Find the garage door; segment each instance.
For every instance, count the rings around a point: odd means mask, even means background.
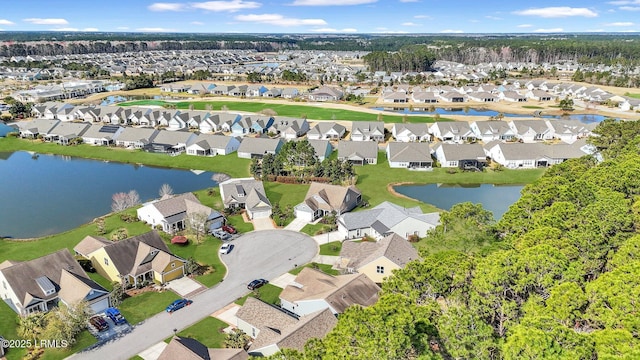
[[[313,221],[313,214],[306,211],[300,210],[295,210],[294,213],[295,213],[295,217],[299,219],[304,221],[309,222]]]
[[[257,219],[266,218],[270,217],[271,213],[270,209],[269,211],[255,211],[250,213],[251,218],[253,219]]]
[[[95,313],[100,313],[105,311],[109,306],[109,301],[108,297],[105,297],[105,298],[97,302],[90,305],[91,310]]]

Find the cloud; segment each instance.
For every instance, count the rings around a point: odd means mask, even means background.
[[[636,25],[632,22],[612,22],[614,23],[610,23],[604,24],[604,26],[617,27],[621,27],[632,26]]]
[[[534,32],[539,33],[557,33],[562,32],[565,30],[562,28],[542,28],[534,30]]]
[[[253,9],[258,8],[262,6],[260,3],[251,1],[235,0],[229,1],[211,1],[195,3],[190,3],[189,5],[191,8],[214,12],[235,12],[240,10],[249,9]]]
[[[181,11],[186,10],[186,4],[176,3],[154,3],[150,5],[149,4],[148,9],[151,11],[161,12],[168,11]]]
[[[199,21],[193,21],[189,24],[196,25],[200,26],[205,24],[204,23]]]
[[[602,29],[590,29],[588,30],[584,31],[586,32],[603,32],[606,30]]]
[[[399,0],[400,2],[405,3],[411,3],[418,2],[421,0]]]
[[[304,25],[315,26],[320,26],[327,25],[326,21],[322,19],[309,19],[287,18],[282,15],[278,14],[249,14],[247,15],[239,15],[235,17],[235,20],[246,22],[251,22],[262,23],[279,26],[300,26]]]
[[[516,26],[519,28],[529,28],[534,26],[531,24],[521,24]]]
[[[589,9],[585,8],[574,8],[565,6],[563,7],[556,7],[536,8],[532,8],[524,10],[514,11],[513,14],[525,16],[534,16],[546,18],[557,18],[577,16],[586,17],[596,17],[599,15],[597,13]]]
[[[434,19],[430,16],[426,15],[415,15],[414,18],[417,19]]]
[[[338,6],[359,5],[373,3],[377,2],[377,0],[296,0],[290,5],[297,6]]]
[[[380,30],[382,31],[373,32],[375,33],[392,34],[405,34],[409,33],[408,31],[398,30]]]
[[[421,26],[421,24],[419,24],[411,22],[405,22],[400,25],[405,26]]]
[[[620,1],[612,1],[608,2],[608,4],[615,5],[640,5],[640,0],[622,0]]]
[[[48,29],[51,31],[73,32],[95,32],[99,31],[99,29],[91,27],[82,29],[71,27],[61,27],[63,28],[58,28]]]
[[[23,21],[28,23],[40,25],[65,25],[69,24],[67,20],[60,18],[26,18],[28,19],[23,19]]]
[[[489,15],[484,17],[491,20],[503,20],[503,18]]]
[[[100,30],[98,28],[88,27],[90,28],[86,28],[82,29],[82,31],[89,32],[96,32]]]
[[[638,32],[638,30],[630,29],[626,30],[620,30],[619,32],[629,33],[633,33]]]
[[[625,11],[640,11],[640,7],[628,6],[622,6],[618,9]]]
[[[14,25],[14,23],[8,20],[4,19],[0,19],[0,25]]]
[[[143,27],[141,28],[137,28],[136,31],[143,32],[176,32],[176,30],[175,29],[171,29],[158,27]]]
[[[353,28],[336,29],[332,28],[317,28],[319,29],[314,29],[310,30],[313,32],[324,33],[353,33],[357,32],[357,29]]]
[[[446,30],[441,30],[440,33],[464,33],[464,31],[463,30],[459,30],[445,29]]]

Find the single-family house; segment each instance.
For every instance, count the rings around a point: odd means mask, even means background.
[[[437,97],[436,96],[433,92],[427,91],[422,91],[416,92],[414,91],[411,95],[412,100],[416,103],[437,103],[438,101]]]
[[[484,121],[474,121],[469,125],[476,138],[486,143],[494,140],[507,141],[512,141],[516,139],[516,134],[506,121],[490,120]]]
[[[527,100],[527,96],[519,93],[515,91],[504,91],[499,94],[499,98],[502,100],[513,102],[526,102]]]
[[[116,140],[116,145],[121,147],[132,148],[140,149],[152,142],[159,132],[159,130],[148,128],[141,128],[125,127]]]
[[[456,91],[448,91],[450,92],[446,92],[438,94],[437,95],[441,100],[445,102],[460,103],[465,102],[467,99],[466,95],[460,93]]]
[[[199,134],[190,144],[186,146],[186,153],[189,155],[206,156],[227,155],[237,151],[240,145],[240,141],[235,137],[213,134]]]
[[[140,220],[149,224],[154,228],[161,227],[161,230],[167,233],[172,234],[178,231],[185,229],[188,221],[202,221],[204,226],[210,229],[216,229],[222,227],[225,221],[224,217],[218,212],[204,205],[191,193],[185,193],[152,201],[145,204],[137,210],[137,216]]]
[[[271,131],[275,131],[279,136],[285,139],[295,139],[304,135],[309,131],[309,124],[306,119],[283,117],[275,117]]]
[[[229,95],[229,93],[236,87],[233,85],[217,85],[214,89],[213,87],[212,93],[215,95]]]
[[[188,123],[191,118],[191,115],[187,112],[176,112],[168,121],[167,125],[167,129],[173,131],[180,130],[184,129],[188,127]]]
[[[619,102],[618,106],[620,110],[627,111],[636,111],[640,110],[640,99],[626,97],[625,96],[623,101]]]
[[[425,123],[394,123],[392,130],[392,135],[397,141],[402,142],[420,142],[424,141],[428,142],[431,138],[431,134],[429,132],[429,126]]]
[[[250,159],[255,157],[262,158],[265,154],[269,153],[274,155],[278,153],[284,143],[282,139],[259,138],[249,137],[245,137],[238,148],[237,153],[239,158],[245,158]]]
[[[287,88],[282,89],[281,96],[283,98],[288,99],[292,99],[298,97],[300,94],[299,89],[289,87]]]
[[[555,97],[546,91],[539,89],[532,89],[528,91],[527,91],[525,95],[528,98],[538,101],[550,101]]]
[[[270,202],[266,195],[262,182],[251,178],[239,178],[235,179],[230,179],[223,182],[219,183],[220,193],[225,208],[245,208],[249,219],[267,218],[271,216],[272,211],[272,207]]]
[[[382,93],[382,101],[385,103],[406,103],[409,101],[409,97],[407,93],[408,92],[398,91],[391,91],[393,92]]]
[[[481,170],[487,165],[486,155],[481,144],[457,144],[439,143],[434,148],[434,156],[439,163],[441,167],[455,168],[459,168],[463,170]]]
[[[187,93],[199,95],[205,95],[211,93],[211,91],[217,86],[213,83],[195,83],[186,91]]]
[[[376,283],[382,283],[384,279],[392,274],[394,270],[404,268],[409,262],[420,258],[417,250],[406,240],[395,233],[391,233],[380,240],[376,242],[362,241],[364,242],[344,241],[342,244],[337,267],[346,272],[363,274]]]
[[[305,267],[296,277],[293,283],[286,286],[280,294],[280,303],[282,308],[299,316],[305,316],[328,308],[333,314],[342,314],[349,306],[356,305],[366,307],[376,303],[381,289],[378,285],[364,274],[353,274],[333,276],[312,268]]]
[[[30,121],[24,122],[16,122],[19,130],[20,137],[33,139],[38,137],[40,135],[44,136],[52,131],[60,122],[60,120],[54,119],[35,119]]]
[[[312,91],[309,95],[309,100],[314,101],[336,101],[341,100],[343,96],[343,92],[339,89],[327,86],[323,86],[319,88]]]
[[[105,146],[115,145],[115,141],[120,134],[124,131],[124,127],[116,125],[91,125],[85,132],[82,136],[83,143],[87,144]]]
[[[379,240],[391,233],[395,233],[406,239],[412,235],[420,237],[426,236],[427,232],[435,227],[439,224],[440,214],[437,212],[424,214],[421,209],[417,206],[413,208],[406,208],[385,201],[374,208],[362,211],[346,213],[339,216],[337,220],[338,228],[338,232],[346,239],[360,238],[366,236],[370,236]]]
[[[126,286],[136,286],[154,282],[160,284],[182,277],[186,274],[185,269],[186,261],[171,253],[169,249],[157,232],[152,231],[144,234],[115,242],[99,237],[87,236],[73,248],[75,253],[91,261],[97,272],[111,282],[118,282]]]
[[[527,143],[541,141],[545,141],[553,139],[553,130],[546,121],[540,120],[512,120],[508,122],[510,127],[516,134],[516,138],[521,141]]]
[[[264,93],[268,91],[268,90],[269,89],[262,85],[251,84],[253,85],[249,85],[246,89],[246,96],[249,97],[261,97]]]
[[[287,312],[250,296],[236,314],[237,327],[253,339],[247,351],[249,355],[266,357],[285,349],[303,350],[306,342],[313,338],[321,339],[337,325],[337,318],[328,308],[302,317],[296,317]]]
[[[479,92],[471,92],[466,94],[467,97],[469,101],[484,102],[494,102],[498,101],[498,97],[495,95],[491,93],[482,91],[477,91]]]
[[[248,354],[243,348],[208,348],[204,345],[195,339],[175,336],[164,348],[157,358],[157,360],[174,360],[178,359],[187,360],[248,360]]]
[[[87,302],[92,312],[101,312],[110,306],[109,292],[101,286],[89,278],[80,265],[65,248],[42,257],[27,261],[16,261],[6,260],[0,264],[0,297],[10,308],[21,316],[26,316],[33,313],[49,311],[60,303],[70,306],[82,301]]]
[[[283,91],[283,89],[279,88],[272,88],[262,93],[262,97],[266,97],[271,98],[279,97],[282,95]]]
[[[455,121],[453,122],[434,122],[429,128],[429,132],[436,138],[445,142],[454,142],[459,143],[467,141],[475,141],[475,134],[471,129],[469,123],[461,121]]]
[[[191,144],[197,137],[196,133],[185,131],[177,131],[159,130],[158,132],[151,142],[144,147],[147,151],[161,153],[177,154],[185,151],[187,145]]]
[[[387,159],[391,168],[405,168],[411,170],[432,170],[433,161],[431,155],[431,150],[428,143],[416,143],[394,142],[389,142],[386,149]]]
[[[547,124],[552,130],[554,138],[570,144],[582,138],[592,135],[592,131],[597,127],[597,123],[586,124],[576,120],[546,120]]]
[[[582,139],[569,144],[520,143],[490,143],[485,146],[485,151],[490,158],[495,162],[509,169],[550,167],[550,166],[561,163],[569,159],[576,158],[592,154],[591,150],[586,144],[586,140]]]
[[[273,124],[274,122],[274,117],[264,116],[248,115],[243,117],[238,121],[231,125],[231,131],[233,135],[240,136],[246,134],[255,133],[259,134],[266,133]]]
[[[248,85],[239,85],[229,89],[228,94],[229,96],[242,97],[247,96],[247,93]]]
[[[341,161],[348,161],[355,165],[377,164],[378,148],[378,144],[370,141],[344,141],[340,140],[337,145],[338,159]]]
[[[65,122],[61,122],[46,134],[44,136],[45,141],[52,142],[56,142],[61,145],[69,145],[74,140],[82,137],[91,124],[87,123]]]
[[[333,122],[319,122],[312,128],[311,128],[307,134],[307,138],[310,139],[320,140],[322,139],[333,140],[337,140],[341,139],[344,135],[346,131],[345,127],[337,123]]]
[[[199,127],[200,131],[204,133],[208,133],[220,131],[230,132],[232,125],[241,119],[243,117],[239,114],[227,113],[217,113],[203,119]]]
[[[319,162],[321,162],[330,157],[333,151],[333,148],[329,140],[314,140],[310,139],[307,140],[314,150],[314,154],[315,154]]]
[[[351,134],[350,137],[351,141],[369,141],[384,142],[385,138],[385,131],[384,122],[353,121],[352,124]]]
[[[354,186],[345,187],[343,186],[314,182],[312,182],[303,202],[295,206],[294,211],[296,218],[311,222],[319,218],[332,213],[338,215],[351,210],[360,204],[362,197],[361,191]]]

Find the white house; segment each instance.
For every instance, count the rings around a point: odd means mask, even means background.
[[[386,149],[387,159],[391,168],[405,168],[411,170],[432,170],[433,161],[431,155],[431,151],[428,143],[413,143],[393,142],[389,142]]]
[[[205,156],[226,155],[230,154],[238,150],[240,142],[237,138],[228,136],[211,134],[200,134],[195,138],[191,144],[186,146],[186,153],[189,155]]]
[[[394,123],[392,130],[392,134],[395,139],[400,142],[413,142],[430,141],[431,135],[429,132],[429,126],[425,123]]]

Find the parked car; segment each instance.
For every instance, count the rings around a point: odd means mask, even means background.
[[[221,255],[222,254],[227,254],[233,249],[234,245],[227,243],[226,243],[222,245],[219,251]]]
[[[178,299],[173,302],[168,306],[166,308],[166,312],[171,313],[191,304],[192,304],[193,300],[183,299]]]
[[[118,309],[112,307],[105,309],[105,314],[117,325],[124,324],[127,322],[126,320],[119,311]]]
[[[109,326],[106,320],[102,317],[98,315],[94,315],[96,316],[92,316],[89,320],[89,323],[100,332],[105,331],[109,329]]]
[[[247,288],[250,290],[254,290],[259,288],[263,286],[268,283],[268,281],[264,279],[258,279],[251,281],[247,286]]]
[[[222,228],[222,230],[230,234],[236,234],[237,232],[237,231],[233,226],[229,225],[224,225]]]
[[[228,240],[231,238],[231,235],[224,231],[220,229],[213,231],[212,235],[218,238],[223,241]]]

